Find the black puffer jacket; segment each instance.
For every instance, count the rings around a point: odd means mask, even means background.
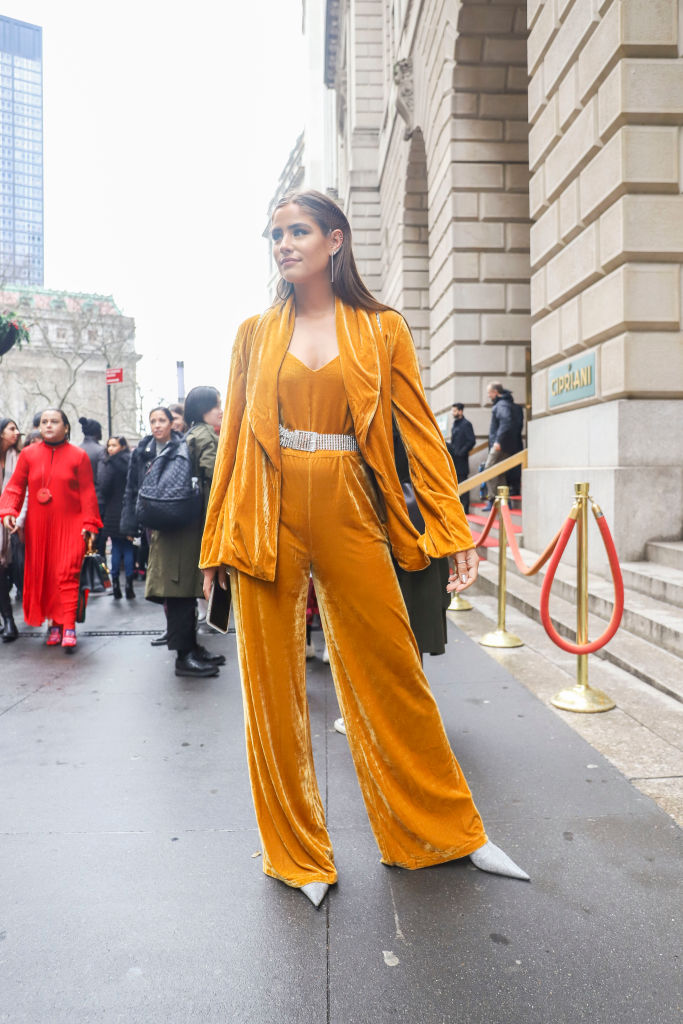
[[[120,536],[120,521],[129,464],[131,457],[130,451],[123,450],[105,458],[101,463],[99,469],[98,488],[103,525],[103,529],[106,536],[113,537]]]
[[[493,401],[489,434],[489,445],[490,449],[496,443],[500,444],[501,449],[508,454],[514,454],[522,450],[523,411],[521,406],[515,404],[512,394],[509,390],[504,390],[502,394],[497,396]]]

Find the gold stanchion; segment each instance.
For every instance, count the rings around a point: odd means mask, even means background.
[[[481,645],[497,648],[511,648],[523,646],[523,641],[514,634],[507,631],[505,622],[506,614],[506,573],[507,539],[505,526],[502,517],[499,513],[499,563],[498,586],[498,617],[497,628],[481,637],[479,641]],[[497,491],[497,496],[495,500],[496,507],[499,511],[502,504],[507,504],[509,493],[509,487],[498,486]]]
[[[448,610],[451,611],[465,611],[472,610],[473,606],[469,601],[463,598],[460,594],[453,592]]]
[[[588,519],[589,483],[576,483],[575,488],[577,515],[577,617],[576,644],[586,644],[588,640]],[[577,655],[577,682],[575,686],[561,691],[551,700],[552,705],[563,710],[589,713],[607,711],[617,706],[604,692],[591,688],[588,683],[588,654]]]

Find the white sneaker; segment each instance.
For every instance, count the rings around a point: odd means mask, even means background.
[[[329,664],[330,660],[329,655],[327,643],[326,642],[322,656],[322,660],[324,664]]]
[[[342,716],[334,721],[334,730],[341,734],[346,735],[346,729],[345,722]]]
[[[315,648],[312,642],[306,642],[305,651],[305,656],[307,660],[315,657],[316,655]]]

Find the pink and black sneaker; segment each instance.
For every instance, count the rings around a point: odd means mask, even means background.
[[[77,643],[76,633],[75,629],[66,628],[63,632],[63,636],[61,641],[61,645],[63,648],[72,649],[76,647]]]
[[[62,644],[62,626],[58,625],[49,626],[46,642],[46,646],[54,646]]]

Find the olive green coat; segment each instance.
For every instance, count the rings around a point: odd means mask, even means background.
[[[218,438],[214,430],[202,422],[193,425],[185,437],[193,464],[193,475],[197,477],[203,497],[203,514],[199,520],[178,531],[152,531],[145,594],[146,598],[157,601],[170,597],[201,597],[203,578],[198,566],[204,520],[216,457]]]

